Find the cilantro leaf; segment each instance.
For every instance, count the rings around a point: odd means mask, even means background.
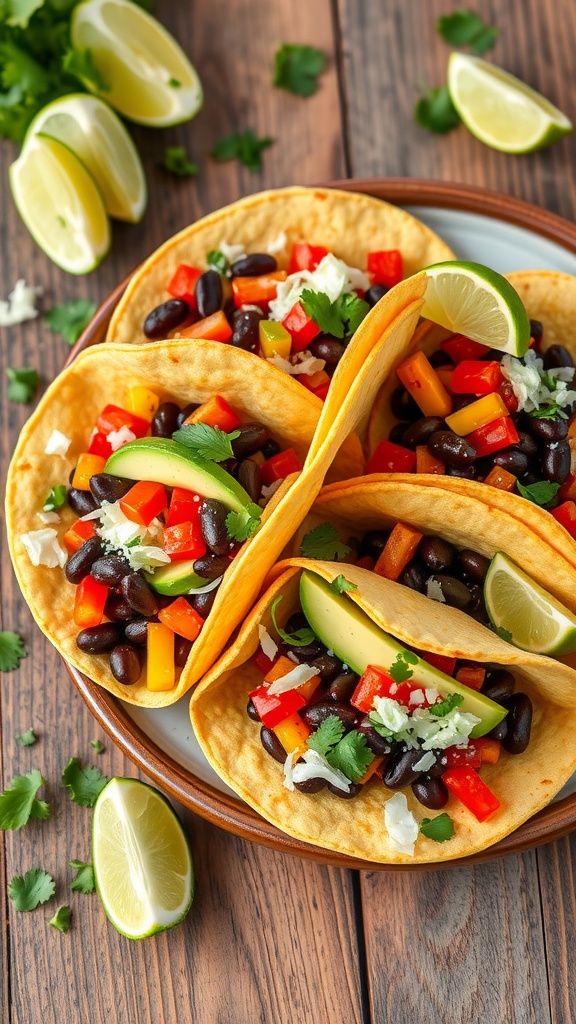
[[[91,745],[97,754],[102,754],[106,749],[103,743],[98,739],[94,739],[89,741]]]
[[[39,8],[43,6],[45,0],[7,0],[7,10],[9,14],[6,20],[6,24],[12,26],[16,26],[23,29],[27,28],[31,17]]]
[[[307,738],[307,745],[325,757],[329,750],[338,744],[344,735],[344,725],[340,718],[336,715],[329,715],[311,735]]]
[[[339,575],[330,583],[329,588],[332,592],[340,594],[357,589],[357,585],[350,582],[343,575]]]
[[[346,293],[338,300],[340,316],[345,324],[345,333],[347,337],[352,336],[356,331],[370,310],[368,302],[353,293]]]
[[[50,812],[48,804],[35,798],[37,791],[47,782],[38,770],[34,769],[27,774],[13,777],[10,785],[0,796],[0,830],[15,830],[25,826],[31,817],[43,820],[49,817]]]
[[[454,825],[452,820],[448,814],[444,812],[432,819],[428,818],[421,819],[420,827],[420,831],[425,837],[437,842],[443,842],[451,839],[454,834]]]
[[[173,434],[173,440],[191,449],[208,461],[222,462],[235,457],[231,442],[240,436],[240,430],[236,429],[228,433],[217,427],[213,427],[202,422],[191,424],[185,424]]]
[[[62,68],[66,73],[79,80],[84,86],[90,90],[94,89],[98,92],[105,92],[110,91],[110,86],[94,63],[91,52],[87,49],[81,50],[71,47],[65,52],[62,61]]]
[[[162,164],[165,169],[176,176],[185,177],[195,176],[198,172],[198,165],[189,160],[185,149],[181,146],[175,146],[171,147],[166,147]]]
[[[33,869],[26,872],[24,876],[16,876],[12,878],[9,884],[8,894],[16,911],[31,911],[49,900],[55,894],[55,884],[50,874],[41,869]]]
[[[490,623],[490,627],[493,632],[506,642],[512,643],[512,633],[508,630],[501,626],[496,626]]]
[[[74,757],[69,760],[62,773],[62,784],[70,789],[71,799],[81,806],[92,807],[101,791],[107,783],[107,778],[94,766],[82,767],[80,759]]]
[[[76,860],[69,861],[71,867],[75,869],[77,873],[71,884],[72,891],[78,891],[84,894],[89,894],[95,891],[95,885],[93,868],[91,864]]]
[[[37,737],[33,729],[31,728],[22,734],[15,737],[16,743],[22,747],[26,747],[34,745],[37,741]]]
[[[463,703],[464,697],[460,694],[452,693],[454,694],[449,694],[442,700],[435,703],[430,707],[430,713],[436,717],[444,717],[449,714]]]
[[[526,486],[517,481],[517,486],[520,494],[528,500],[540,506],[545,506],[555,498],[560,486],[558,483],[553,483],[547,480],[542,480]]]
[[[314,559],[333,559],[337,560],[345,558],[352,549],[340,540],[335,526],[331,523],[326,522],[320,524],[306,534],[302,539],[300,546],[300,552],[303,557]]]
[[[0,631],[0,671],[4,672],[13,670],[17,668],[21,660],[27,655],[22,638],[16,633],[12,631]]]
[[[67,496],[67,489],[65,485],[55,485],[48,494],[43,505],[43,511],[48,512],[57,510],[63,507],[66,502]]]
[[[365,773],[367,769],[374,759],[375,755],[368,746],[365,736],[356,730],[352,730],[344,736],[336,746],[326,754],[326,758],[331,766],[342,771],[345,776],[353,782],[358,781]]]
[[[71,922],[71,910],[69,906],[60,906],[48,923],[51,926],[63,933],[67,932],[69,930]]]
[[[447,86],[443,86],[429,90],[417,102],[414,111],[414,116],[417,124],[423,129],[436,133],[445,133],[454,129],[459,124],[460,119],[450,97]]]
[[[318,87],[317,79],[326,68],[326,56],[319,50],[309,45],[291,44],[282,44],[274,58],[274,73],[273,84],[303,97],[308,97],[314,93]]]
[[[553,419],[560,413],[563,411],[560,405],[555,401],[553,401],[548,404],[532,411],[528,414],[533,418],[538,419]]]
[[[447,15],[440,16],[437,22],[437,31],[448,44],[455,46],[470,46],[474,54],[481,54],[493,46],[499,34],[499,29],[495,26],[486,25],[476,12],[466,9],[459,9]]]
[[[317,325],[323,333],[331,335],[337,338],[343,338],[345,333],[337,302],[332,302],[327,294],[309,289],[304,289],[300,298],[300,302],[306,313]]]
[[[69,345],[74,345],[96,312],[96,305],[88,299],[72,299],[58,306],[54,306],[44,315],[44,319],[51,330],[57,333],[61,333]]]
[[[413,671],[409,666],[412,664],[417,664],[418,660],[417,656],[409,651],[401,650],[397,653],[395,661],[391,666],[388,671],[393,680],[398,684],[407,680],[413,676]]]
[[[225,137],[217,141],[212,150],[212,155],[215,160],[222,161],[236,158],[251,171],[260,171],[262,166],[261,151],[273,144],[274,139],[267,137],[259,140],[250,129],[242,133]]]
[[[134,548],[141,545],[142,541],[141,536],[138,536],[127,542],[124,546],[129,549]]]
[[[259,506],[254,503],[250,503],[245,509],[240,512],[229,512],[226,518],[225,523],[227,532],[230,539],[242,542],[253,536],[260,526],[260,521],[263,511]]]
[[[223,276],[225,276],[229,269],[230,263],[226,256],[219,250],[212,250],[207,253],[206,259],[209,269],[214,269]]]
[[[32,401],[39,382],[39,376],[36,370],[32,368],[13,369],[9,368],[6,371],[9,381],[7,390],[8,400],[22,404],[27,404]]]
[[[281,639],[292,646],[307,646],[316,639],[316,635],[310,627],[303,627],[297,630],[291,635],[278,626],[276,616],[276,610],[278,606],[283,599],[283,595],[279,594],[273,601],[270,611],[275,630]]]

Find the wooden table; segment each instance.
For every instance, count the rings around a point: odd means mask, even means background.
[[[71,685],[56,653],[35,626],[17,588],[3,540],[1,628],[20,631],[29,654],[18,671],[2,676],[2,782],[37,765],[45,775],[53,817],[4,836],[0,851],[1,881],[37,865],[49,870],[57,881],[57,900],[31,914],[15,913],[5,897],[0,906],[3,996],[0,1018],[6,1024],[170,1024],[191,1019],[212,1024],[368,1024],[435,1024],[457,1022],[564,1024],[576,1019],[576,997],[572,959],[576,953],[575,840],[567,838],[534,851],[477,866],[409,874],[334,869],[273,852],[236,838],[183,811],[194,852],[198,894],[185,924],[145,943],[129,943],[109,926],[96,897],[70,893],[70,858],[89,860],[90,811],[73,805],[59,784],[61,770],[71,756],[91,757],[90,738],[104,737]],[[205,85],[205,107],[195,122],[162,133],[134,129],[150,181],[151,205],[140,226],[115,225],[113,251],[97,273],[75,280],[51,265],[25,232],[9,196],[7,169],[16,149],[1,142],[0,295],[5,296],[19,276],[45,287],[44,307],[81,295],[100,302],[141,257],[191,220],[245,194],[268,186],[325,181],[348,176],[417,176],[483,185],[531,201],[572,219],[576,212],[575,135],[543,153],[514,159],[485,148],[462,129],[440,138],[417,129],[411,116],[420,81],[434,86],[443,82],[449,49],[435,33],[435,18],[451,8],[440,0],[286,0],[262,5],[251,0],[157,1],[157,13],[188,49]],[[576,18],[570,0],[494,0],[488,9],[502,31],[492,57],[576,117],[573,56],[576,45]],[[313,43],[330,55],[330,66],[315,97],[305,100],[271,87],[271,63],[278,41]],[[37,366],[45,387],[67,357],[67,345],[39,320],[1,331],[2,367]],[[217,137],[248,128],[277,140],[264,154],[262,174],[251,173],[235,162],[216,164],[208,155]],[[166,144],[184,144],[201,167],[197,180],[171,178],[158,165]],[[1,402],[3,469],[30,407]],[[108,740],[98,763],[106,774],[135,775],[135,769]],[[47,926],[56,905],[73,907],[73,928],[64,936]],[[32,725],[41,737],[36,747],[19,749],[14,737]]]

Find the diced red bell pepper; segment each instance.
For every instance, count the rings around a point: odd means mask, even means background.
[[[299,352],[307,349],[310,343],[320,332],[320,328],[315,322],[305,311],[300,301],[297,301],[286,315],[281,322],[283,327],[288,331],[292,339],[291,349],[293,353]]]
[[[273,456],[262,464],[261,469],[261,481],[266,486],[270,486],[274,481],[284,479],[292,473],[301,471],[302,467],[300,460],[293,449],[287,449]]]
[[[306,704],[305,700],[295,688],[275,695],[268,694],[268,685],[262,685],[249,694],[261,720],[266,727],[271,729],[287,718],[295,714]]]
[[[441,343],[440,348],[447,353],[454,363],[459,363],[465,360],[477,360],[491,351],[489,347],[473,340],[463,335],[455,335]]]
[[[223,310],[218,311],[198,321],[187,327],[182,328],[179,332],[180,337],[187,338],[204,339],[224,343],[229,342],[233,334],[233,330]]]
[[[94,520],[86,520],[78,519],[66,532],[63,537],[63,542],[69,553],[73,553],[79,550],[85,541],[95,536],[95,524]]]
[[[476,451],[478,457],[482,457],[518,443],[519,437],[513,421],[510,416],[499,418],[484,426],[477,429],[466,435],[466,439]]]
[[[302,270],[307,270],[311,271],[315,270],[324,257],[328,254],[328,249],[322,246],[309,245],[308,243],[294,243],[291,254],[289,266],[289,275]]]
[[[456,666],[456,657],[445,656],[425,651],[418,651],[419,656],[424,660],[447,675],[453,677]]]
[[[456,680],[471,689],[478,691],[482,689],[487,671],[481,666],[462,666],[456,674]]]
[[[101,623],[104,613],[104,609],[109,591],[107,586],[95,580],[92,576],[88,575],[81,581],[76,590],[74,612],[74,622],[82,629],[90,628]]]
[[[410,707],[410,695],[413,691],[423,689],[422,685],[408,680],[397,684],[390,674],[377,666],[368,665],[361,677],[350,699],[350,703],[360,711],[367,714],[373,709],[374,697],[389,697],[406,706]]]
[[[576,505],[574,501],[566,501],[555,509],[551,510],[552,515],[568,532],[572,537],[576,539]]]
[[[272,668],[274,664],[274,660],[272,660],[265,655],[263,651],[260,650],[254,657],[254,663],[263,674],[265,676]]]
[[[448,768],[460,766],[466,766],[472,768],[479,768],[482,762],[480,754],[474,745],[471,743],[464,747],[452,746],[445,749],[441,755]]]
[[[181,523],[171,526],[164,530],[163,550],[170,556],[171,561],[194,559],[202,557],[206,552],[206,545],[202,535],[200,521],[196,520]]]
[[[114,405],[107,405],[100,414],[97,421],[97,428],[102,434],[106,435],[112,431],[117,431],[122,427],[126,427],[138,438],[146,436],[150,428],[150,423],[128,411]]]
[[[229,432],[234,430],[240,426],[240,419],[236,412],[221,395],[214,395],[196,410],[184,421],[186,424],[202,422],[207,424],[213,427],[217,427],[225,432]]]
[[[272,273],[250,277],[236,277],[231,280],[232,292],[235,306],[239,308],[247,304],[256,304],[262,307],[266,307],[268,303],[276,297],[278,284],[286,279],[287,275],[286,271],[277,271]]]
[[[447,787],[467,808],[481,823],[485,820],[500,807],[500,802],[480,777],[474,768],[461,766],[450,768],[442,774],[442,779]]]
[[[197,310],[197,305],[195,294],[195,286],[197,281],[202,274],[201,270],[181,262],[177,267],[167,287],[167,291],[174,297],[186,301],[189,305],[191,310]]]
[[[138,481],[119,502],[121,509],[126,517],[134,522],[147,527],[152,520],[164,512],[167,506],[167,497],[165,489],[162,484],[149,481]]]
[[[113,449],[105,434],[99,431],[93,432],[88,449],[89,454],[96,455],[108,459],[112,453]]]
[[[186,599],[184,596],[180,596],[167,606],[158,612],[158,617],[161,622],[176,633],[191,641],[195,641],[200,633],[205,621]]]
[[[499,386],[505,379],[500,365],[497,361],[463,360],[453,370],[451,378],[451,391],[456,394],[467,394],[486,395],[498,390]]]
[[[365,556],[358,558],[355,563],[358,567],[366,569],[370,571],[375,567],[376,559],[370,556]]]
[[[560,500],[576,501],[576,474],[571,472],[565,481],[558,490],[557,495]],[[569,434],[569,444],[573,440]]]
[[[369,252],[367,255],[367,272],[373,284],[383,285],[391,287],[402,281],[403,271],[402,256],[400,250],[392,249],[394,250]]]
[[[312,374],[304,374],[296,376],[298,380],[304,387],[323,401],[324,401],[328,392],[330,384],[330,378],[324,370],[320,370]]]
[[[192,522],[199,518],[200,510],[203,500],[201,496],[189,490],[179,487],[173,487],[169,508],[166,520],[166,527],[170,527],[187,522]]]
[[[369,460],[366,469],[366,474],[391,472],[396,473],[410,473],[414,471],[416,464],[416,452],[397,444],[384,440],[379,443]]]

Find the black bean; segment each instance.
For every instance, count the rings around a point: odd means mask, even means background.
[[[440,574],[435,574],[428,578],[439,585],[443,596],[447,605],[461,609],[467,608],[471,601],[471,593],[467,586],[459,580],[451,576]]]
[[[383,779],[384,785],[391,789],[400,789],[412,784],[419,776],[418,771],[414,771],[414,765],[419,761],[422,756],[422,751],[421,747],[404,750],[401,746],[397,751],[393,752],[384,771]]]
[[[319,640],[314,640],[310,643],[302,646],[293,645],[284,641],[280,642],[280,649],[282,654],[286,656],[290,655],[291,659],[300,664],[305,663],[309,664],[311,660],[320,657],[326,650]]]
[[[452,366],[452,361],[448,353],[441,349],[437,349],[429,358],[429,362],[435,369],[443,366]]]
[[[93,654],[98,654],[110,651],[113,647],[117,645],[122,638],[123,628],[121,624],[108,622],[87,628],[78,633],[76,640],[77,645],[79,649],[86,653]]]
[[[357,718],[357,713],[355,709],[348,704],[341,704],[331,701],[327,701],[314,704],[307,704],[300,713],[300,716],[308,726],[315,730],[329,717],[336,716],[344,726],[346,732],[352,730],[355,726]]]
[[[261,721],[260,717],[254,704],[251,698],[249,698],[247,704],[246,708],[246,712],[248,716],[252,721],[259,722]]]
[[[239,429],[239,436],[232,440],[231,445],[235,458],[240,460],[252,455],[261,450],[264,446],[268,438],[268,432],[265,426],[256,422],[243,424]]]
[[[552,345],[543,353],[543,365],[545,370],[562,367],[574,367],[574,362],[570,352],[563,345]]]
[[[286,623],[284,628],[287,633],[293,633],[302,628],[309,628],[308,622],[305,615],[301,612],[294,612],[289,618]]]
[[[513,674],[504,669],[498,669],[488,672],[483,685],[481,689],[483,694],[493,700],[497,703],[501,703],[513,695],[515,688],[515,680]]]
[[[196,403],[190,403],[179,411],[177,418],[176,424],[178,429],[184,424],[185,420],[195,412],[200,406]]]
[[[273,731],[262,725],[260,732],[260,738],[262,745],[268,754],[272,756],[277,761],[283,764],[286,759],[286,752],[281,742]]]
[[[396,745],[394,741],[385,737],[381,736],[371,724],[367,714],[357,727],[357,731],[363,735],[368,746],[375,756],[383,758],[388,758]]]
[[[261,473],[259,465],[254,461],[250,459],[246,459],[239,462],[236,468],[235,473],[236,478],[241,485],[247,492],[253,502],[257,503],[260,497],[262,484],[261,483]]]
[[[357,685],[359,676],[350,670],[339,673],[330,683],[326,696],[332,700],[339,702],[343,702],[349,699]]]
[[[445,421],[441,417],[435,416],[422,417],[414,422],[404,431],[403,438],[404,445],[410,448],[414,448],[418,445],[424,445],[433,434],[446,429]]]
[[[405,388],[401,386],[394,390],[390,398],[392,412],[397,419],[413,421],[421,418],[422,412],[417,404]]]
[[[178,425],[178,417],[180,413],[180,408],[176,403],[170,402],[165,402],[160,404],[152,421],[151,426],[151,435],[157,437],[171,438]]]
[[[528,459],[534,458],[539,450],[536,442],[529,432],[518,430],[518,434],[519,440],[515,446],[514,446],[516,450],[521,452],[526,455]]]
[[[118,585],[127,574],[131,571],[128,563],[122,556],[110,554],[97,559],[92,566],[90,574],[99,582],[107,585],[111,587]]]
[[[525,693],[516,693],[506,700],[505,705],[508,709],[507,722],[507,733],[503,741],[503,747],[509,754],[519,754],[525,751],[529,743],[533,710],[530,698]]]
[[[181,667],[185,665],[193,645],[192,641],[182,636],[176,635],[175,640],[174,657],[176,666]]]
[[[477,396],[473,394],[458,394],[453,396],[453,407],[452,411],[455,412],[460,410],[470,405],[477,400]]]
[[[230,270],[233,277],[243,276],[247,277],[268,274],[276,272],[278,267],[276,258],[273,255],[265,253],[254,253],[235,260],[231,265]]]
[[[313,340],[309,347],[310,352],[317,358],[322,359],[330,366],[336,366],[344,354],[345,348],[344,344],[336,339],[324,336],[320,336]]]
[[[538,346],[543,336],[543,326],[541,322],[534,319],[530,319],[530,335]]]
[[[456,554],[456,550],[454,546],[442,538],[435,536],[424,536],[418,545],[417,554],[431,572],[440,572],[446,569],[452,565]]]
[[[484,602],[483,587],[477,584],[473,584],[467,583],[471,596],[471,601],[466,610],[468,614],[472,616],[477,621],[488,626],[490,621]]]
[[[365,293],[364,298],[367,303],[372,307],[390,290],[388,285],[376,284],[370,287]]]
[[[207,317],[217,312],[222,308],[223,296],[222,278],[215,270],[207,270],[198,279],[195,286],[195,295],[198,311],[201,318]]]
[[[215,600],[217,594],[218,588],[214,588],[213,590],[193,596],[191,602],[193,607],[202,618],[207,619]]]
[[[273,438],[269,438],[265,444],[262,449],[262,454],[265,460],[268,460],[274,456],[280,453],[282,447]]]
[[[413,558],[406,566],[398,578],[399,583],[421,593],[425,590],[426,581],[429,575],[429,571],[418,558]]]
[[[124,685],[132,685],[138,681],[141,673],[141,665],[139,652],[136,647],[129,643],[118,644],[111,652],[110,657],[110,666],[112,673],[117,681]]]
[[[65,571],[66,578],[70,583],[79,584],[84,577],[88,575],[94,562],[103,555],[103,548],[101,540],[97,536],[87,540],[70,558],[66,564]]]
[[[483,583],[490,564],[490,559],[471,549],[463,549],[457,553],[456,564],[459,570],[469,579],[478,584]]]
[[[391,442],[399,445],[403,445],[403,436],[408,424],[404,422],[398,422],[390,430],[388,438]]]
[[[552,419],[547,419],[531,417],[530,427],[532,434],[538,438],[547,442],[551,442],[566,439],[568,432],[568,420],[559,417]]]
[[[514,446],[506,449],[501,450],[491,457],[492,465],[506,470],[517,477],[522,475],[528,469],[528,459],[527,455]]]
[[[114,621],[121,621],[128,622],[135,617],[134,609],[126,602],[122,595],[112,593],[108,597],[105,605],[104,612],[107,617]]]
[[[155,621],[144,618],[139,618],[128,622],[125,628],[125,636],[127,640],[134,644],[143,645],[147,645],[147,630],[149,621]]]
[[[565,482],[570,472],[571,460],[571,451],[568,441],[562,440],[545,445],[542,460],[542,470],[545,476],[549,481],[560,484]]]
[[[428,808],[438,810],[445,806],[448,801],[449,796],[447,787],[441,778],[424,775],[414,781],[411,786],[413,794],[419,802]]]
[[[300,792],[309,794],[313,794],[319,792],[326,787],[327,784],[325,779],[321,778],[312,778],[302,782],[295,782],[294,787]]]
[[[72,508],[74,512],[81,517],[93,511],[98,507],[98,503],[91,492],[74,488],[69,488],[67,495],[68,505]]]
[[[390,535],[390,531],[380,530],[371,530],[364,534],[360,544],[359,552],[362,557],[367,556],[378,559],[384,548]]]
[[[466,469],[475,459],[478,452],[462,437],[449,430],[435,432],[428,440],[427,447],[432,454],[448,465],[460,469]]]
[[[445,465],[446,475],[469,480],[475,479],[478,475],[476,469],[475,464],[471,464],[466,467],[458,467],[450,465]]]
[[[135,481],[115,476],[111,474],[103,473],[93,475],[90,479],[90,488],[97,502],[101,505],[103,501],[113,503],[124,497],[127,492],[134,486]]]
[[[195,560],[193,567],[194,572],[199,576],[208,581],[212,581],[223,575],[230,564],[230,560],[226,557],[212,554],[207,554]]]
[[[327,789],[334,795],[342,799],[352,799],[359,795],[362,790],[362,785],[357,783],[350,782],[349,785],[348,791],[341,790],[335,785],[329,782],[327,784]]]
[[[121,586],[122,594],[125,600],[135,612],[148,618],[157,614],[160,608],[157,595],[150,587],[143,577],[137,572],[131,572],[123,577]]]
[[[202,536],[209,549],[216,555],[223,555],[229,550],[230,542],[226,526],[226,519],[230,510],[222,503],[214,499],[204,499],[200,507],[199,513]]]
[[[491,730],[487,735],[491,738],[502,742],[505,738],[507,734],[508,729],[507,720],[503,719],[500,723]]]
[[[190,307],[186,301],[179,299],[171,299],[156,307],[148,314],[144,322],[143,329],[145,336],[152,340],[157,340],[167,338],[170,332],[182,324],[190,316]]]
[[[265,315],[257,310],[241,310],[235,315],[233,323],[233,333],[230,343],[234,346],[252,352],[257,352],[259,347],[259,324]]]
[[[326,651],[310,662],[311,667],[319,669],[319,678],[325,683],[332,681],[338,675],[341,670],[342,664],[340,660],[334,655],[329,655]]]

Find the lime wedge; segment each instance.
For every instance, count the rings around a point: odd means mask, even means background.
[[[144,214],[147,198],[146,182],[141,161],[133,142],[125,127],[110,106],[96,97],[85,94],[73,94],[57,99],[43,108],[31,123],[24,142],[24,149],[31,138],[40,133],[58,140],[68,146],[84,164],[100,188],[109,216],[136,223]]]
[[[525,355],[530,341],[530,322],[520,297],[510,283],[498,273],[482,265],[470,262],[451,261],[426,267],[427,285],[422,316],[447,329],[504,352],[517,356]]]
[[[550,655],[568,654],[576,650],[576,617],[564,606],[544,590],[505,555],[499,552],[492,559],[484,584],[484,595],[487,611],[494,626],[511,634],[511,643],[529,652]]]
[[[105,256],[110,246],[110,225],[102,196],[93,178],[84,165],[69,148],[60,141],[38,134],[31,138],[19,157],[10,167],[9,172],[12,194],[21,218],[37,243],[50,258],[63,269],[74,274],[82,274],[93,270]]]
[[[159,127],[169,126],[191,119],[201,109],[203,96],[199,77],[184,53],[172,36],[154,17],[128,0],[87,0],[74,8],[71,20],[71,36],[73,45],[81,50],[89,49],[94,64],[107,86],[106,90],[99,90],[91,80],[85,80],[86,87],[103,98],[128,119],[144,125]]]
[[[563,113],[537,92],[509,73],[479,58],[459,53],[451,53],[448,66],[448,88],[453,103],[464,124],[475,137],[490,147],[509,153],[527,153],[547,146],[573,130],[573,125]]]
[[[186,916],[192,903],[194,884],[191,853],[182,825],[166,798],[155,789],[137,780],[114,777],[103,789],[95,802],[92,827],[92,855],[96,889],[108,918],[119,932],[129,938],[140,939],[175,926]]]

